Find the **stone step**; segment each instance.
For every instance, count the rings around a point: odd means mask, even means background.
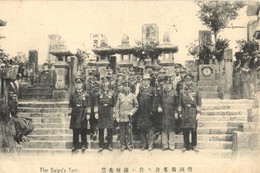
[[[243,109],[231,109],[227,110],[203,110],[201,111],[201,115],[209,115],[207,116],[216,115],[247,115],[248,111]]]
[[[48,101],[50,102],[46,101],[48,102],[37,101],[31,102],[24,101],[20,102],[19,100],[19,107],[23,107],[38,108],[65,108],[69,107],[69,102],[67,101],[59,102],[51,101],[53,102]]]
[[[208,99],[204,98],[203,100],[202,98],[202,105],[214,104],[217,105],[226,105],[241,104],[253,104],[254,100],[244,99],[235,100],[223,99]]]
[[[240,109],[250,109],[252,105],[250,104],[235,104],[223,105],[219,104],[221,105],[213,104],[204,104],[201,106],[201,110],[230,110],[239,108]]]
[[[201,91],[200,93],[202,98],[220,98],[219,92],[215,91]]]
[[[69,123],[67,122],[63,123],[33,123],[33,126],[36,128],[68,128],[69,127]]]
[[[73,146],[71,141],[32,141],[28,142],[22,143],[23,148],[38,148],[45,149],[43,148],[49,149],[47,148],[58,149],[69,149]],[[228,141],[198,141],[198,145],[197,145],[199,149],[232,149],[232,142]],[[97,141],[93,142],[94,141],[89,141],[89,148],[94,149],[98,149],[99,147],[99,145]],[[120,147],[120,143],[117,141],[113,141],[113,146],[115,149],[119,149]],[[161,148],[161,142],[159,141],[155,141],[154,144],[154,148]],[[140,148],[140,141],[135,141],[133,142],[134,148]],[[180,149],[183,148],[183,143],[175,143],[176,149]]]
[[[217,91],[218,87],[219,86],[198,86],[197,88],[201,91]]]
[[[232,134],[232,132],[237,130],[241,130],[241,128],[237,127],[198,127],[197,132],[199,134]]]
[[[243,122],[239,121],[241,122],[233,121],[199,121],[198,123],[198,127],[241,127],[243,124]]]
[[[240,130],[240,128],[238,127],[198,127],[198,134],[230,134],[235,130]],[[72,130],[68,128],[35,128],[32,132],[31,134],[34,135],[41,135],[48,134],[52,135],[63,134],[72,134]]]
[[[247,115],[218,115],[212,116],[202,115],[201,117],[200,115],[199,122],[210,121],[247,121]]]
[[[33,124],[42,123],[62,123],[66,122],[64,123],[68,122],[68,120],[64,120],[64,118],[56,117],[51,117],[43,118],[39,117],[36,117],[32,118],[32,120]]]
[[[198,123],[198,127],[241,127],[245,122],[230,121],[199,121]],[[35,128],[64,128],[69,127],[69,121],[67,121],[63,123],[36,123],[33,121],[34,122],[33,124]]]
[[[58,118],[61,117],[59,118],[67,117],[68,115],[68,113],[61,113],[59,112],[55,113],[57,112],[49,113],[35,113],[23,112],[19,112],[19,115],[24,117],[33,118],[31,119],[39,117],[40,118],[48,118],[48,117],[52,118],[56,117],[54,118]]]
[[[68,128],[43,128],[45,129],[41,128],[35,128],[31,133],[31,135],[46,135],[44,134],[53,135],[59,135],[68,134],[72,134],[72,130]]]
[[[68,134],[64,135],[64,134],[62,135],[29,135],[29,139],[35,141],[68,141],[72,140],[72,134]],[[198,134],[198,140],[201,141],[232,141],[232,134],[213,134],[215,135],[207,134]],[[178,142],[183,142],[183,135],[176,135],[175,139],[177,143]],[[114,135],[113,138],[114,141],[118,140],[117,139],[117,135]],[[88,141],[90,141],[90,137],[91,136],[87,135]],[[159,137],[158,140],[159,142],[161,139],[161,137]]]
[[[152,151],[148,153],[151,153],[156,154],[161,157],[163,153],[164,154],[174,154],[176,158],[186,157],[188,158],[201,156],[205,156],[205,158],[209,158],[210,157],[215,159],[216,157],[225,158],[231,159],[233,156],[232,150],[230,149],[201,149],[198,154],[192,151],[188,151],[184,153],[179,149],[177,149],[174,151],[169,151],[169,150],[162,152],[161,149],[155,149]],[[59,156],[66,157],[71,156],[71,149],[49,149],[29,148],[22,148],[21,153],[23,156],[27,154],[30,156]],[[110,155],[117,157],[118,155],[122,156],[127,155],[124,157],[140,156],[148,152],[147,150],[145,151],[140,151],[139,149],[135,149],[130,152],[128,151],[121,152],[118,148],[112,151],[105,150],[101,153],[100,153],[95,149],[87,149],[84,153],[84,158],[85,156],[94,158],[97,157],[97,160],[100,156],[100,154],[105,156]],[[74,155],[82,155],[81,149],[76,152],[72,154]]]
[[[19,107],[18,110],[19,112],[28,113],[26,112],[33,113],[57,113],[55,112],[63,113],[67,113],[71,112],[71,109],[69,108],[62,108],[64,107],[60,108],[39,108],[23,107]]]

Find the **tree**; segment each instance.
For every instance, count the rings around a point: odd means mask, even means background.
[[[232,20],[236,19],[238,15],[238,11],[246,5],[243,2],[239,1],[230,2],[228,1],[211,1],[205,2],[201,1],[197,1],[196,3],[200,8],[198,15],[199,19],[202,21],[203,25],[205,25],[213,32],[215,40],[216,43],[217,39],[217,36],[219,32],[223,29],[227,27],[228,23]]]
[[[229,40],[227,39],[223,39],[219,38],[219,40],[218,38],[215,44],[212,44],[200,45],[193,43],[191,43],[188,49],[188,55],[191,55],[198,58],[205,64],[209,64],[210,60],[214,57],[218,60],[218,62],[222,61],[223,59],[225,49],[228,48],[229,44]]]
[[[89,58],[89,52],[88,54],[86,50],[77,49],[77,52],[75,56],[76,56],[77,60],[77,67],[79,71],[83,66],[85,62],[86,64]]]

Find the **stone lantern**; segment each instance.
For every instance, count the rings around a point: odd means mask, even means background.
[[[174,52],[175,54],[178,50],[178,47],[173,45],[171,42],[170,36],[169,32],[165,32],[164,36],[163,37],[163,43],[158,46],[157,45],[157,50],[158,49],[162,52],[161,56],[161,60],[160,65],[161,65],[167,69],[172,72],[173,71],[174,59]]]
[[[104,35],[101,39],[101,43],[100,46],[93,49],[91,50],[97,55],[97,59],[96,64],[98,72],[99,72],[100,78],[107,76],[107,71],[106,67],[107,67],[109,63],[109,59],[110,55],[111,55],[115,54],[113,49],[108,45],[107,40],[105,36]]]
[[[130,66],[133,64],[137,65],[137,58],[132,55],[134,50],[134,48],[130,46],[129,41],[129,36],[125,34],[124,34],[120,45],[116,48],[115,49],[116,53],[120,54],[120,61],[118,63],[119,66],[122,71],[124,71],[128,72]]]
[[[49,53],[53,54],[52,55],[56,56],[56,61],[54,65],[55,69],[56,77],[55,86],[55,90],[53,91],[53,95],[54,99],[68,98],[68,91],[70,88],[70,83],[71,77],[70,70],[70,66],[68,63],[68,57],[73,55],[70,51],[63,47],[64,48],[60,48]]]

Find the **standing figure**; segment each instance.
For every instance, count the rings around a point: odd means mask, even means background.
[[[165,75],[165,82],[164,82],[161,90],[159,96],[159,103],[158,112],[161,112],[162,114],[162,150],[165,150],[170,149],[172,152],[175,148],[175,112],[177,104],[176,103],[176,97],[175,93],[176,91],[172,82],[171,79],[172,76],[168,73],[166,77]]]
[[[241,60],[242,58],[240,54],[238,53],[235,54],[236,60],[235,62],[234,60],[233,69],[233,81],[234,97],[236,99],[240,99],[242,98],[242,94],[241,79],[241,69],[240,71],[241,64]]]
[[[87,95],[84,86],[84,82],[83,78],[79,77],[76,77],[75,82],[75,91],[71,96],[70,100],[69,105],[72,109],[70,123],[70,127],[73,131],[73,145],[72,152],[74,152],[78,149],[80,148],[79,143],[79,135],[81,135],[81,142],[82,140],[81,148],[83,152],[85,151],[88,146],[87,145],[87,119],[90,118],[86,115],[88,110],[90,109]]]
[[[138,102],[140,106],[139,105],[137,116],[138,114],[137,123],[137,127],[139,128],[141,143],[141,150],[145,150],[148,146],[148,151],[149,151],[153,150],[154,140],[154,131],[153,133],[151,118],[153,110],[154,96],[154,89],[150,84],[150,75],[148,74],[144,74],[142,81],[141,80],[138,92],[139,91],[137,98]]]
[[[255,91],[258,92],[260,91],[260,54],[258,54],[257,57],[257,59],[255,63],[256,76],[255,77]]]
[[[159,73],[162,68],[161,66],[157,65],[153,67],[153,73],[151,77],[151,85],[154,89],[155,93],[154,98],[154,106],[157,107],[158,107],[159,101],[159,97],[158,97],[160,90],[161,92],[160,82],[161,82],[159,78]],[[161,133],[161,123],[162,121],[161,116],[161,112],[157,112],[159,111],[156,109],[155,110],[153,113],[152,119],[153,129],[155,136],[155,140],[159,139],[158,138]]]
[[[133,139],[132,132],[132,117],[136,112],[138,108],[138,103],[136,98],[134,94],[130,92],[130,88],[129,88],[126,83],[126,86],[122,86],[122,91],[118,96],[116,104],[116,118],[119,123],[120,139],[121,151],[124,151],[127,147],[129,151],[131,151],[133,147],[132,140]]]
[[[181,121],[182,111],[181,104],[182,104],[181,102],[183,94],[184,81],[184,77],[187,75],[187,71],[186,71],[182,69],[180,69],[178,73],[179,73],[177,77],[174,79],[173,84],[176,89],[177,102],[178,108],[176,112],[177,116],[177,118],[175,122],[176,129],[175,132],[177,134],[181,134],[182,132],[181,126],[182,120]]]
[[[183,92],[181,93],[182,97],[179,97],[181,105],[182,111],[182,123],[181,127],[183,130],[183,135],[184,147],[183,151],[189,150],[191,149],[197,152],[199,151],[197,147],[197,125],[200,114],[199,106],[201,106],[201,99],[199,91],[193,85],[193,76],[188,74],[184,78],[183,88]]]
[[[242,97],[245,99],[250,99],[251,97],[251,90],[250,86],[252,81],[251,78],[251,70],[249,66],[250,62],[251,62],[251,58],[248,54],[244,54],[243,60],[242,60],[240,69],[241,71],[241,79],[242,93]]]
[[[93,71],[89,73],[90,76],[87,81],[86,86],[87,92],[89,96],[90,109],[88,111],[90,112],[86,112],[90,115],[90,119],[88,120],[90,125],[90,138],[94,141],[98,140],[97,139],[97,126],[98,120],[94,117],[98,116],[96,114],[98,113],[97,100],[97,98],[100,87],[96,80],[97,80],[97,77],[95,72]]]
[[[99,137],[99,152],[103,151],[105,149],[104,136],[104,129],[107,129],[107,138],[106,136],[108,146],[107,147],[108,150],[112,151],[113,149],[112,145],[113,129],[113,119],[114,121],[113,112],[113,108],[115,105],[114,93],[113,92],[110,88],[109,85],[109,81],[107,80],[107,76],[102,78],[103,82],[98,98],[98,117],[95,117],[98,119]]]

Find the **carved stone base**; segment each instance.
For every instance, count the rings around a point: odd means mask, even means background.
[[[52,96],[53,100],[58,101],[65,101],[69,100],[69,91],[65,90],[55,90],[52,92]]]

